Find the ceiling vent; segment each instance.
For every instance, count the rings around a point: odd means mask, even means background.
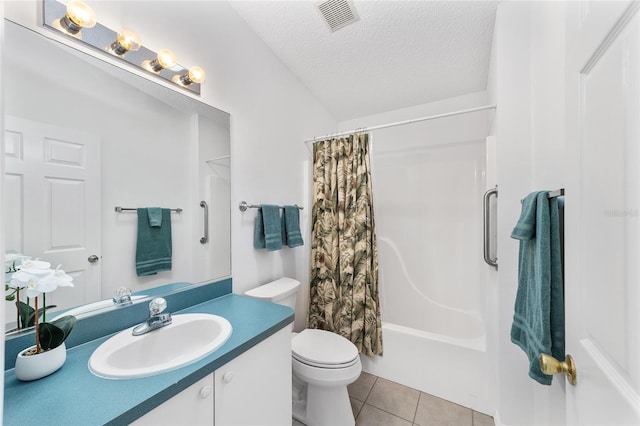
[[[323,0],[316,2],[316,6],[323,17],[331,32],[333,32],[359,20],[360,19],[352,0]]]

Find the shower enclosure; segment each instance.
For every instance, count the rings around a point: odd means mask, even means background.
[[[371,155],[374,208],[379,256],[379,274],[383,330],[384,356],[372,358],[362,357],[365,371],[483,412],[489,412],[486,345],[486,266],[483,260],[483,195],[486,190],[488,116],[491,112],[483,111],[375,131],[372,135]]]

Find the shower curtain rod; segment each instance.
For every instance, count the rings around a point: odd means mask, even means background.
[[[458,115],[484,110],[495,109],[497,105],[487,105],[468,109],[445,113],[408,120],[386,124],[347,131],[330,134],[305,140],[304,143],[313,142],[326,139],[353,134],[355,133],[364,132],[414,123]]]

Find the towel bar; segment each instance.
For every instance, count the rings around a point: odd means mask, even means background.
[[[549,192],[548,197],[549,198],[553,198],[566,195],[565,194],[565,190],[564,188],[560,188],[560,189],[552,191]]]
[[[258,208],[262,207],[260,205],[256,205],[250,204],[245,201],[241,201],[239,205],[239,210],[243,212],[247,210],[249,208]],[[297,205],[293,205],[302,211],[304,208],[295,204]],[[279,206],[280,209],[282,209],[285,207],[283,206]]]
[[[559,197],[561,196],[565,196],[565,191],[564,187],[553,191],[549,191],[548,195],[548,199]],[[525,199],[521,199],[520,202],[523,203]]]
[[[123,211],[137,211],[137,208],[128,208],[117,206],[115,208],[114,206],[114,211],[119,213]],[[184,210],[181,208],[177,208],[173,209],[169,209],[173,212],[180,213]]]

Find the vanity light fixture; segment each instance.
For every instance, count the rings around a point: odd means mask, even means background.
[[[117,39],[111,45],[111,49],[115,54],[120,56],[124,55],[127,51],[137,51],[141,46],[141,40],[139,35],[134,31],[128,28],[122,28],[117,34]]]
[[[95,26],[97,22],[97,17],[94,11],[89,6],[82,2],[77,0],[72,0],[67,3],[65,15],[58,21],[63,30],[73,35],[78,34],[82,28],[91,28]]]
[[[142,45],[140,36],[130,28],[123,28],[116,32],[97,21],[96,13],[86,4],[78,0],[70,0],[64,3],[59,0],[40,0],[42,4],[42,26],[81,43],[127,64],[146,74],[152,74],[151,79],[159,79],[169,83],[189,92],[199,95],[201,91],[201,83],[205,78],[205,74],[201,67],[188,68],[177,63],[176,55],[168,49],[162,49],[156,52]]]
[[[204,71],[201,67],[197,66],[192,66],[187,72],[179,76],[174,77],[174,81],[178,77],[178,81],[185,86],[187,86],[193,83],[201,83],[205,81],[206,75]]]
[[[142,66],[153,72],[157,73],[164,69],[170,69],[176,66],[177,62],[175,54],[171,51],[167,49],[162,49],[158,51],[156,58],[150,61],[144,61]]]

